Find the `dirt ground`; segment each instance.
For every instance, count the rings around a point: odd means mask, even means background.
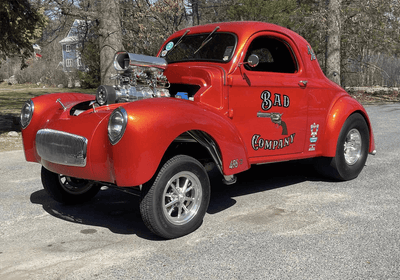
[[[23,149],[20,125],[19,124],[19,115],[16,113],[6,113],[0,112],[0,152],[15,150],[19,150]],[[382,93],[376,94],[364,91],[357,91],[353,92],[350,92],[351,96],[357,100],[364,105],[378,104],[382,104],[400,102],[400,93],[396,91],[389,93]]]
[[[21,129],[19,123],[19,117],[11,115],[4,115],[0,113],[0,152],[15,150],[19,150],[23,149],[21,133]]]

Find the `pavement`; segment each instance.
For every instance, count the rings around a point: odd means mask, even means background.
[[[40,165],[26,162],[22,151],[0,152],[0,279],[177,279],[181,278],[200,279],[400,279],[400,164],[400,104],[366,106],[373,125],[378,154],[374,156],[369,156],[365,167],[359,177],[347,182],[334,182],[318,176],[308,161],[289,162],[252,167],[249,171],[239,175],[237,185],[226,186],[217,181],[213,181],[211,201],[202,226],[192,234],[173,240],[162,240],[147,230],[140,217],[138,198],[112,189],[104,189],[90,202],[82,205],[66,206],[52,201],[43,190],[40,179]]]

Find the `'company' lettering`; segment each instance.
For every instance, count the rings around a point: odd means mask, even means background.
[[[295,133],[294,133],[289,136],[282,139],[276,140],[270,140],[261,138],[261,135],[257,134],[253,135],[251,142],[252,144],[252,148],[255,150],[263,149],[265,150],[269,150],[282,149],[294,143]]]

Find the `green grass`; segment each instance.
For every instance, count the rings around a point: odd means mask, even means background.
[[[32,84],[25,84],[9,85],[5,83],[0,83],[0,115],[11,115],[18,116],[25,101],[29,99],[34,97],[56,92],[75,92],[84,93],[95,94],[96,89],[67,88],[63,88],[47,87],[43,88],[43,85],[39,86]]]

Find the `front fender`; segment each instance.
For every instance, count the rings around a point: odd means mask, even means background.
[[[96,99],[93,95],[77,93],[53,93],[32,98],[34,105],[34,112],[30,124],[24,129],[22,129],[23,143],[25,153],[26,161],[37,162],[37,158],[35,146],[35,139],[37,131],[44,126],[44,124],[56,115],[61,114],[64,110],[61,104],[57,102],[59,98],[63,105],[69,108],[78,103]]]
[[[331,108],[329,114],[327,115],[326,126],[325,132],[323,138],[322,156],[327,157],[334,157],[336,154],[337,141],[342,127],[345,122],[350,115],[357,112],[361,114],[365,119],[369,129],[370,139],[369,148],[369,152],[372,153],[375,149],[375,144],[374,137],[370,120],[366,111],[362,105],[352,97],[348,95],[344,95],[337,100]]]
[[[224,175],[231,175],[245,170],[249,168],[247,152],[240,136],[235,127],[227,117],[223,116],[214,109],[205,105],[192,101],[168,98],[144,100],[123,105],[128,114],[128,122],[126,130],[121,140],[112,147],[113,170],[115,183],[119,186],[131,186],[143,184],[152,178],[156,171],[166,150],[175,139],[183,133],[192,130],[197,130],[205,132],[211,136],[219,147],[222,157]],[[238,160],[241,164],[234,169],[229,169],[231,160]]]

